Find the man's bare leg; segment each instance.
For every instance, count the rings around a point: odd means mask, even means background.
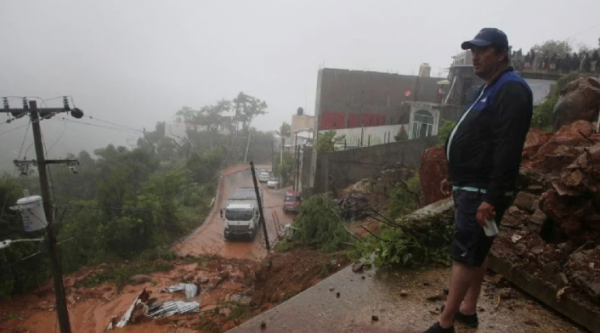
[[[460,308],[461,313],[465,315],[471,315],[475,314],[478,300],[481,290],[482,283],[484,279],[487,268],[488,262],[487,257],[480,267],[474,268],[471,284]]]
[[[473,280],[473,276],[475,268],[459,262],[454,262],[453,266],[449,293],[444,310],[438,320],[441,326],[445,328],[452,326],[454,321],[454,317],[465,297]]]

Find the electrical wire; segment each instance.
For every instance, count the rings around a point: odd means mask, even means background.
[[[67,129],[67,122],[64,122],[64,127],[62,132],[55,142],[51,145],[50,146],[46,152],[46,154],[57,144],[64,135]]]
[[[60,120],[62,120],[66,122],[83,125],[107,129],[132,134],[130,133],[135,132],[137,134],[139,132],[143,133],[144,132],[131,130],[126,130],[114,127],[104,126],[105,125],[92,124],[87,122],[79,121],[68,119],[64,117],[53,117],[49,119]]]
[[[599,23],[595,25],[580,31],[575,33],[572,35],[566,38],[567,41],[569,39],[584,32],[586,32],[593,29],[597,27],[600,27],[600,23]]]
[[[90,116],[85,116],[92,120],[105,123],[123,128],[128,130],[137,132],[144,133],[144,131],[123,125],[118,124],[113,122],[102,120],[96,117]]]
[[[28,124],[17,127],[7,131],[3,132],[0,133],[0,136],[4,135],[17,130],[23,128],[27,126],[29,126],[30,123],[28,123]]]
[[[97,117],[87,115],[89,116],[84,116],[91,120],[95,120],[96,121],[101,122],[115,126],[119,127],[136,132],[144,133],[144,131],[142,130],[131,127],[113,122],[105,120],[103,120]],[[68,95],[67,97],[70,98],[72,104],[75,109],[76,105],[72,96]]]

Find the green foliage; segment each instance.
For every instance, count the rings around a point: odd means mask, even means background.
[[[156,258],[154,259],[130,261],[121,261],[117,263],[112,263],[101,269],[99,273],[94,274],[79,282],[82,287],[94,287],[108,282],[113,283],[119,288],[131,283],[131,277],[141,274],[147,274],[155,272],[162,272],[171,270],[173,268],[172,264],[167,261]]]
[[[438,140],[437,147],[442,147],[445,145],[446,141],[450,135],[456,123],[454,122],[448,121],[444,121],[443,125],[439,127],[438,132]]]
[[[46,243],[32,242],[22,242],[13,244],[6,248],[0,249],[0,299],[8,298],[14,294],[23,292],[38,287],[43,284],[48,275],[47,256],[38,255],[28,258],[32,254],[45,250]],[[25,233],[23,227],[20,215],[16,212],[9,209],[23,194],[18,182],[14,178],[7,176],[1,176],[0,181],[0,241],[43,237],[43,232],[33,232]]]
[[[534,108],[532,116],[531,125],[532,128],[537,128],[547,132],[553,132],[553,111],[557,103],[560,96],[560,92],[567,86],[567,84],[577,79],[579,76],[579,72],[573,72],[562,76],[557,80],[556,84],[545,101]]]
[[[275,176],[279,177],[282,181],[282,187],[286,186],[292,178],[292,174],[294,167],[294,155],[290,152],[283,152],[283,163],[279,163],[279,159],[277,162],[276,167],[273,171],[274,171]]]
[[[343,245],[343,243],[349,241],[349,234],[344,227],[340,212],[333,199],[326,195],[314,195],[304,200],[301,207],[299,216],[295,225],[299,230],[301,242],[325,251],[334,251],[340,249]]]
[[[397,133],[394,137],[394,138],[396,142],[408,140],[408,135],[404,129],[403,127],[402,130]]]
[[[540,129],[546,132],[553,132],[553,111],[558,99],[557,97],[548,97],[545,101],[534,108],[531,121],[531,127]]]
[[[564,57],[568,53],[572,52],[572,48],[568,41],[549,40],[543,43],[535,45],[532,49],[538,54],[547,54],[550,56],[556,53],[560,57]]]
[[[357,244],[358,250],[364,256],[375,254],[374,264],[378,266],[386,265],[399,266],[419,266],[434,263],[449,265],[451,261],[451,246],[453,238],[453,231],[452,218],[447,216],[432,216],[411,222],[407,219],[396,219],[397,226],[385,226],[377,237],[369,236]]]
[[[344,142],[346,135],[336,136],[336,130],[331,130],[324,133],[319,133],[317,140],[316,147],[317,151],[335,151],[335,145]]]
[[[394,218],[400,217],[413,211],[420,207],[421,197],[421,185],[419,175],[420,174],[416,173],[406,182],[399,182],[398,185],[391,189],[388,194],[389,200],[388,198],[389,205],[387,213],[389,217]]]
[[[580,74],[579,72],[572,72],[562,76],[557,80],[555,88],[551,93],[551,96],[556,97],[558,97],[560,93],[567,85],[569,83],[579,78]]]

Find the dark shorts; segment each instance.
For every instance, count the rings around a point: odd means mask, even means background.
[[[454,239],[452,249],[452,261],[464,263],[470,266],[479,267],[482,265],[488,254],[495,238],[486,236],[482,226],[477,222],[476,217],[477,211],[483,200],[483,193],[460,190],[454,190],[453,196],[455,207]],[[496,216],[495,221],[499,228],[505,211],[510,204],[512,197],[506,197],[506,201],[499,207],[495,207]]]

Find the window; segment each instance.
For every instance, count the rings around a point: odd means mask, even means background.
[[[412,138],[415,139],[423,137],[431,136],[433,132],[434,117],[429,111],[423,110],[419,110],[414,114],[412,128]]]
[[[225,218],[230,221],[248,221],[252,220],[253,216],[253,211],[251,210],[240,210],[226,209],[225,214]]]

